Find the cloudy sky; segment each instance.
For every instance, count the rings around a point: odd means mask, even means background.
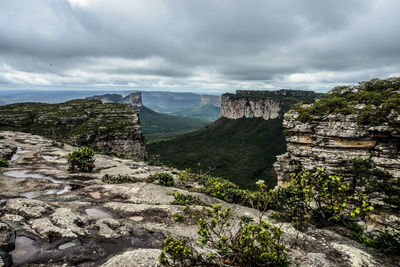
[[[400,0],[345,0],[341,1],[323,0],[212,0],[0,0],[0,89],[40,88],[159,89],[175,91],[222,92],[238,89],[255,89],[294,88],[324,91],[336,85],[354,83],[359,81],[400,75]]]

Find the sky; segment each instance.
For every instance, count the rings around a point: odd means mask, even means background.
[[[284,88],[326,91],[338,85],[351,84],[366,80],[400,76],[400,0],[349,0],[343,1],[321,0],[164,0],[0,0],[0,90],[11,89],[125,89],[183,91],[221,93],[238,89],[272,90]]]

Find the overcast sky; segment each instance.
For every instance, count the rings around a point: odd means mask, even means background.
[[[400,75],[400,0],[345,0],[341,1],[325,0],[259,0],[159,0],[0,0],[0,88],[44,88],[165,89],[173,91],[223,92],[238,89],[269,89],[292,88],[326,91],[336,85],[354,83],[359,81]]]

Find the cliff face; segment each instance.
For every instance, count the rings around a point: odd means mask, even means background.
[[[374,205],[376,212],[370,216],[372,228],[382,229],[387,228],[400,230],[399,206],[400,202],[400,137],[398,125],[400,125],[400,117],[394,109],[385,110],[390,115],[381,117],[386,122],[362,125],[364,112],[370,110],[376,111],[380,107],[385,107],[385,102],[367,109],[367,104],[356,103],[365,92],[354,94],[348,102],[351,109],[344,111],[346,107],[342,107],[334,112],[320,115],[325,105],[317,102],[313,105],[306,105],[290,111],[284,115],[283,125],[286,129],[287,152],[277,157],[277,161],[274,165],[278,178],[278,185],[287,185],[290,181],[290,173],[306,169],[324,168],[328,173],[343,175],[357,189],[367,194]],[[308,120],[304,121],[304,110],[317,107],[313,112],[320,114],[311,116]],[[383,101],[392,101],[400,91],[394,91],[390,94],[393,99],[383,98]],[[327,98],[327,104],[339,99],[338,97]],[[383,89],[378,92],[387,92]],[[371,118],[376,120],[377,116]]]
[[[289,90],[267,91],[251,91],[237,90],[235,94],[226,94],[222,95],[221,110],[221,117],[232,119],[247,118],[262,118],[266,120],[281,118],[283,113],[287,111],[291,104],[301,101],[310,101],[319,95],[314,92],[310,91]]]
[[[112,94],[98,95],[91,97],[87,97],[87,99],[92,99],[99,100],[103,103],[117,103],[126,104],[135,107],[139,107],[143,106],[142,101],[142,92],[136,92],[128,95],[124,97],[122,95],[116,94]]]
[[[74,100],[59,104],[25,103],[8,105],[0,107],[0,129],[21,131],[39,134],[60,140],[73,142],[80,146],[84,145],[106,153],[123,154],[135,157],[142,159],[146,159],[145,141],[141,131],[137,109],[126,105],[111,103],[102,103],[97,100]]]

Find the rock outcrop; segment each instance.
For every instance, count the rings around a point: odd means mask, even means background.
[[[127,105],[112,103],[103,103],[98,100],[85,100],[74,100],[59,104],[29,103],[24,103],[8,105],[0,107],[0,129],[24,131],[35,134],[39,134],[63,141],[73,142],[77,145],[90,147],[101,152],[132,156],[144,160],[147,156],[145,148],[145,141],[141,130],[138,113],[137,109]]]
[[[12,161],[9,168],[0,168],[0,264],[7,266],[13,264],[27,266],[78,266],[83,263],[87,266],[158,266],[158,259],[163,247],[163,240],[169,236],[179,239],[186,238],[193,241],[198,239],[197,224],[173,221],[172,214],[179,213],[183,214],[186,207],[170,203],[174,200],[174,192],[197,196],[205,205],[220,204],[225,208],[230,207],[237,218],[249,217],[257,218],[258,212],[253,209],[225,202],[195,191],[196,184],[186,184],[181,187],[167,187],[152,183],[145,182],[150,175],[166,171],[173,176],[176,185],[182,181],[177,178],[176,171],[164,167],[150,166],[143,162],[138,162],[95,154],[95,173],[67,173],[66,154],[76,148],[66,144],[63,149],[52,145],[51,140],[25,133],[2,131],[0,143],[19,147],[18,158]],[[283,228],[285,244],[298,244],[289,251],[288,258],[293,266],[397,266],[393,259],[380,254],[332,231],[310,227],[304,232],[297,232],[291,224],[276,222],[270,218],[271,224]],[[116,176],[121,175],[129,177],[132,181],[122,184],[107,184],[101,179],[106,175]],[[196,205],[190,205],[194,210]]]
[[[302,101],[311,101],[320,95],[311,91],[289,90],[282,90],[274,91],[251,91],[237,90],[235,94],[226,93],[222,95],[221,110],[221,116],[229,119],[250,118],[262,118],[266,120],[273,119],[282,118],[283,114],[288,110],[291,104]]]
[[[85,98],[87,99],[91,99],[98,100],[102,101],[102,103],[117,103],[129,105],[135,107],[139,107],[143,106],[142,101],[142,92],[134,92],[136,93],[131,93],[124,97],[122,95],[116,94],[110,94],[98,95],[90,97]]]
[[[383,96],[382,101],[397,101],[395,94],[399,95],[399,91],[393,91],[396,86],[396,81],[388,79],[362,83],[359,87],[338,88],[343,92],[334,92],[326,101],[332,109],[337,108],[331,104],[335,101],[335,105],[342,105],[347,102],[348,107],[342,107],[335,112],[329,112],[325,114],[322,110],[326,107],[322,102],[311,105],[305,105],[291,110],[284,115],[283,125],[286,129],[287,152],[277,157],[277,161],[274,165],[278,178],[278,185],[287,185],[290,181],[290,173],[306,169],[324,168],[328,173],[342,175],[358,189],[367,194],[375,207],[375,213],[370,216],[369,230],[378,230],[389,229],[400,231],[400,215],[399,211],[400,199],[400,137],[398,125],[400,125],[400,116],[393,116],[398,112],[393,109],[399,106],[390,106],[393,110],[385,110],[390,116],[382,117],[380,124],[366,124],[359,118],[370,110],[377,110],[378,105],[370,107],[360,101],[372,101],[372,97],[361,100],[366,94],[374,91],[374,86],[378,88],[375,94],[388,91],[386,87],[390,88],[389,95],[393,98],[389,100]],[[318,115],[307,115],[309,119],[304,119],[306,111],[314,107],[318,107],[311,112]],[[390,83],[381,89],[376,83]],[[385,107],[386,103],[382,103],[380,107]],[[377,118],[366,117],[368,120]],[[350,93],[355,95],[350,97]]]

